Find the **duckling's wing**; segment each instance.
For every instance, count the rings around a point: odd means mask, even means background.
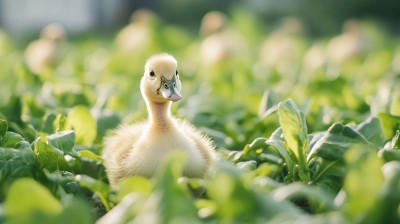
[[[124,166],[125,163],[123,161],[132,149],[133,145],[141,135],[146,126],[146,122],[143,122],[132,125],[124,125],[115,130],[114,133],[105,139],[103,152],[104,164],[106,168],[108,177],[111,184],[115,185],[117,181],[126,175],[126,169]]]
[[[215,158],[215,151],[214,153],[215,148],[212,143],[209,137],[208,137],[197,129],[192,125],[186,121],[184,121],[180,123],[182,129],[184,133],[188,135],[188,137],[192,139],[195,143],[197,147],[206,161],[208,167],[210,166],[212,162]]]
[[[113,157],[119,158],[123,157],[131,149],[133,144],[141,135],[146,125],[146,122],[141,122],[136,124],[130,125],[123,125],[114,131],[110,136],[105,138],[104,145],[103,154],[106,159],[109,155],[113,154]]]

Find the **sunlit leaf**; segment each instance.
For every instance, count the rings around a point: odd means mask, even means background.
[[[380,113],[378,116],[381,121],[385,139],[387,140],[391,138],[392,138],[395,133],[395,131],[400,129],[400,116],[395,116],[388,114],[384,113]]]
[[[293,101],[288,100],[283,103],[278,104],[279,123],[280,122],[284,138],[289,147],[294,153],[300,161],[304,161],[304,159],[308,144],[307,132],[307,128],[303,114]]]
[[[81,159],[94,161],[99,162],[103,162],[103,159],[102,158],[91,151],[87,150],[81,150],[76,153]]]
[[[69,124],[75,132],[76,136],[76,142],[77,144],[81,144],[85,146],[90,146],[96,138],[97,130],[96,122],[92,115],[91,115],[89,110],[86,107],[82,106],[77,106],[72,109],[68,115],[68,122]]]
[[[154,191],[150,196],[140,214],[135,218],[135,222],[141,223],[142,222],[170,223],[175,222],[199,223],[198,217],[196,213],[194,202],[186,188],[183,186],[178,184],[177,179],[181,174],[185,158],[183,154],[174,153],[169,156],[164,165],[163,171],[159,173]]]
[[[27,223],[37,215],[43,214],[46,215],[52,215],[54,216],[60,214],[62,211],[63,207],[59,201],[43,186],[34,180],[29,178],[22,178],[15,181],[8,191],[6,200],[4,204],[4,213],[7,218],[14,223]]]
[[[280,123],[285,141],[289,148],[296,156],[298,163],[299,170],[298,168],[300,178],[307,183],[310,179],[307,164],[306,158],[309,146],[307,132],[307,127],[303,112],[301,111],[293,101],[289,99],[289,100],[278,104],[279,123]]]
[[[381,160],[377,158],[374,152],[369,149],[370,145],[358,145],[351,148],[345,155],[346,162],[350,165],[349,170],[346,175],[344,183],[344,189],[346,193],[346,197],[344,207],[344,209],[349,216],[356,220],[374,209],[374,206],[378,199],[380,188],[384,180],[380,169],[383,164]]]

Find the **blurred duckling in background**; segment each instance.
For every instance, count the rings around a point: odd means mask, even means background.
[[[63,27],[58,24],[54,23],[46,26],[41,32],[40,38],[30,43],[27,47],[24,54],[26,64],[33,73],[39,74],[46,70],[54,67],[61,50],[62,44],[65,37],[65,31]]]
[[[124,54],[133,54],[140,55],[152,45],[153,35],[152,30],[153,26],[157,23],[157,17],[152,11],[145,9],[139,9],[132,13],[130,20],[130,23],[121,30],[117,35],[116,39],[117,47],[120,52]]]
[[[150,57],[146,62],[144,74],[141,80],[140,89],[147,106],[149,120],[131,125],[123,126],[116,130],[114,134],[105,140],[104,155],[104,163],[111,186],[116,186],[119,181],[125,177],[138,175],[150,178],[156,174],[167,155],[174,151],[180,151],[186,154],[186,162],[183,168],[183,175],[189,177],[205,177],[214,157],[214,148],[209,138],[200,132],[186,121],[182,121],[177,119],[172,116],[170,111],[171,103],[181,99],[181,84],[177,69],[177,61],[173,56],[164,53]]]
[[[280,22],[280,26],[266,38],[262,44],[260,52],[260,62],[262,66],[267,68],[268,70],[272,69],[278,71],[282,75],[288,77],[294,76],[297,72],[300,66],[301,58],[304,52],[304,43],[302,42],[303,38],[301,38],[304,32],[303,30],[303,26],[300,20],[294,17],[284,17]]]
[[[347,61],[355,58],[362,55],[367,52],[369,46],[367,38],[362,28],[362,24],[355,20],[351,19],[346,21],[343,25],[342,30],[342,34],[332,38],[328,43],[326,47],[326,55],[328,67],[328,72],[333,74],[337,70]]]
[[[201,44],[200,49],[201,54],[203,62],[208,65],[212,65],[220,63],[226,60],[235,59],[248,59],[249,52],[248,47],[244,39],[240,33],[236,30],[233,27],[229,26],[229,22],[227,18],[223,13],[216,11],[211,11],[206,14],[202,19],[201,23],[200,32],[204,38]]]

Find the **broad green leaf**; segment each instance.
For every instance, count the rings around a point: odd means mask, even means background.
[[[147,179],[143,177],[139,176],[134,176],[123,179],[118,185],[118,189],[117,189],[119,201],[120,201],[127,195],[133,192],[140,193],[147,195],[151,193],[153,189],[152,183]]]
[[[308,160],[312,158],[315,154],[316,155],[324,159],[331,160],[342,160],[344,152],[354,145],[358,143],[367,143],[367,141],[361,134],[349,127],[344,125],[337,123],[330,127],[323,137],[319,139],[311,150],[308,156]]]
[[[143,209],[135,219],[135,222],[142,223],[146,222],[157,223],[173,223],[177,222],[182,223],[200,223],[196,211],[194,202],[185,185],[181,185],[176,181],[181,175],[185,159],[184,155],[180,153],[172,153],[167,158],[165,162],[164,167],[157,176],[157,180],[153,194],[150,195]]]
[[[384,135],[381,124],[379,119],[375,117],[371,117],[358,125],[357,124],[356,130],[365,137],[368,141],[372,143],[376,146],[378,147],[382,147],[383,146],[385,141],[384,136]]]
[[[66,131],[64,131],[53,134],[46,137],[49,144],[61,151],[67,154],[71,152],[74,146],[75,142],[75,135],[74,131],[70,130]]]
[[[63,152],[55,148],[51,145],[42,141],[40,138],[39,140],[35,142],[34,147],[34,153],[36,162],[39,166],[42,169],[46,169],[51,172],[55,171],[60,169],[60,167],[68,167],[68,166],[65,161],[63,156],[64,154]]]
[[[307,155],[309,144],[308,142],[307,127],[303,112],[302,112],[292,100],[289,99],[283,103],[279,103],[278,108],[279,122],[281,126],[285,142],[291,151],[293,152],[297,159],[298,163],[298,174],[301,180],[305,182],[309,182],[310,180],[306,157]]]
[[[258,115],[261,119],[265,118],[277,110],[277,105],[279,102],[279,100],[275,93],[272,91],[269,90],[265,91],[260,102],[259,108],[258,111]]]
[[[246,146],[244,150],[243,151],[244,154],[247,154],[251,149],[255,149],[261,146],[265,146],[265,141],[268,139],[261,137],[256,138],[252,143],[251,143],[247,145]]]
[[[103,161],[103,159],[98,155],[97,155],[91,151],[87,150],[81,150],[76,153],[80,158],[84,160],[88,160],[97,162],[102,163]]]
[[[383,176],[381,170],[383,163],[377,156],[375,152],[371,150],[369,145],[364,144],[362,145],[357,145],[351,148],[345,155],[346,162],[349,164],[349,169],[346,175],[343,187],[346,193],[345,203],[343,204],[343,208],[346,213],[355,220],[361,218],[373,210],[379,196],[379,192],[383,182]]]
[[[8,126],[7,121],[3,120],[0,119],[0,137],[3,137],[6,133],[8,129]]]
[[[246,170],[250,171],[251,170],[255,170],[257,167],[257,162],[253,160],[249,160],[249,161],[240,162],[236,164],[239,169],[242,170]]]
[[[207,191],[209,197],[215,204],[216,209],[215,214],[219,222],[234,223],[253,223],[262,220],[263,218],[267,220],[278,214],[286,214],[295,216],[299,214],[299,210],[293,206],[286,202],[278,202],[272,198],[267,194],[262,194],[253,190],[254,188],[245,183],[245,179],[238,170],[234,168],[231,164],[224,162],[220,162],[216,168],[216,175],[211,181]]]
[[[5,193],[11,183],[16,179],[22,177],[28,177],[33,175],[35,163],[33,153],[29,143],[25,141],[21,141],[10,147],[4,147],[0,146],[0,202],[4,197]]]
[[[53,122],[53,127],[54,131],[58,132],[70,129],[70,127],[68,127],[67,120],[67,118],[62,114],[57,114],[57,115]]]
[[[303,112],[301,111],[293,101],[290,99],[282,103],[279,103],[278,108],[279,120],[282,130],[284,138],[286,143],[296,156],[300,163],[304,162],[307,150],[308,144],[307,132],[307,128]]]
[[[6,132],[4,136],[0,140],[0,146],[3,147],[15,148],[17,143],[25,140],[20,134],[13,132]]]
[[[90,146],[92,144],[96,137],[97,129],[96,122],[95,120],[88,109],[84,106],[77,106],[72,109],[68,115],[68,124],[72,127],[75,132],[76,136],[76,143],[79,144],[86,146]]]
[[[324,191],[320,188],[315,186],[306,185],[302,183],[296,182],[278,188],[272,191],[271,194],[274,199],[278,201],[291,200],[307,200],[311,207],[313,213],[328,211],[334,209],[335,207],[333,203],[333,196]]]
[[[45,115],[43,119],[44,120],[43,123],[41,131],[46,133],[51,134],[59,130],[55,130],[54,125],[54,123],[57,117],[57,114],[54,112],[50,112]]]
[[[121,123],[121,119],[120,118],[117,114],[113,113],[103,113],[97,120],[97,138],[101,138],[105,136],[107,131],[115,128]]]
[[[281,138],[282,133],[282,129],[280,128],[278,128],[270,137],[265,143],[274,147],[285,161],[288,166],[290,166],[294,165],[294,162],[288,153],[284,145],[282,137]]]
[[[370,223],[400,223],[400,217],[398,213],[398,207],[400,203],[400,194],[397,193],[400,188],[400,161],[393,161],[387,163],[382,166],[382,172],[385,181],[381,187],[378,193],[377,201],[374,207],[366,216],[363,220]]]
[[[51,218],[49,223],[66,224],[78,223],[81,224],[89,224],[94,223],[93,217],[92,210],[85,201],[79,200],[75,198],[66,204],[64,209],[61,214],[60,214],[56,217],[52,219]]]
[[[79,183],[81,187],[87,188],[93,192],[97,193],[107,211],[110,210],[110,206],[108,202],[108,198],[110,191],[110,187],[100,180],[95,179],[86,175],[78,175],[77,174],[76,179]]]
[[[11,186],[7,194],[6,200],[4,204],[4,213],[7,219],[11,223],[27,223],[31,220],[36,216],[41,214],[42,215],[54,216],[60,214],[62,211],[63,207],[59,201],[43,186],[34,180],[29,178],[22,178],[15,181]]]
[[[384,113],[380,113],[378,116],[381,121],[384,134],[385,140],[387,140],[393,137],[396,131],[400,129],[400,116],[395,116],[388,114]]]

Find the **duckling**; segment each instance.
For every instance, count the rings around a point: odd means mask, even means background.
[[[118,34],[116,38],[116,43],[119,51],[123,54],[133,54],[140,55],[148,49],[153,44],[153,37],[152,28],[158,23],[156,14],[148,9],[139,9],[132,13],[129,24],[122,29]]]
[[[340,73],[340,67],[344,65],[348,61],[363,55],[367,52],[370,44],[368,40],[367,36],[360,22],[353,19],[345,21],[342,28],[342,34],[336,36],[329,41],[327,45],[326,49],[328,68],[328,72],[333,73]]]
[[[172,103],[181,100],[181,84],[177,69],[177,62],[175,58],[168,54],[164,53],[150,57],[147,61],[145,65],[144,75],[141,79],[140,88],[148,110],[148,120],[134,124],[119,127],[112,136],[106,138],[104,150],[103,154],[105,159],[104,163],[109,181],[111,186],[115,186],[124,177],[137,175],[149,178],[155,175],[166,156],[171,152],[176,151],[182,151],[187,155],[186,162],[183,168],[183,175],[189,177],[204,177],[214,158],[214,147],[210,139],[199,131],[186,121],[182,121],[171,116],[170,108]]]
[[[38,74],[51,67],[54,66],[55,62],[60,50],[62,41],[65,37],[65,33],[64,29],[61,25],[53,23],[46,26],[41,32],[40,38],[30,43],[26,49],[24,55],[27,65],[32,72]]]
[[[275,69],[281,74],[285,76],[294,76],[300,66],[298,62],[302,60],[301,59],[303,54],[302,41],[303,31],[303,27],[302,23],[298,18],[294,17],[283,17],[280,22],[280,27],[269,35],[264,41],[261,46],[260,53],[260,59],[261,63],[269,69]]]
[[[229,24],[229,20],[223,13],[216,11],[209,12],[202,18],[200,30],[201,35],[205,37],[204,38],[200,46],[200,50],[202,61],[207,65],[214,65],[223,62],[227,60],[236,59],[244,60],[248,58],[249,54],[249,50],[246,42],[244,38],[241,33]]]

